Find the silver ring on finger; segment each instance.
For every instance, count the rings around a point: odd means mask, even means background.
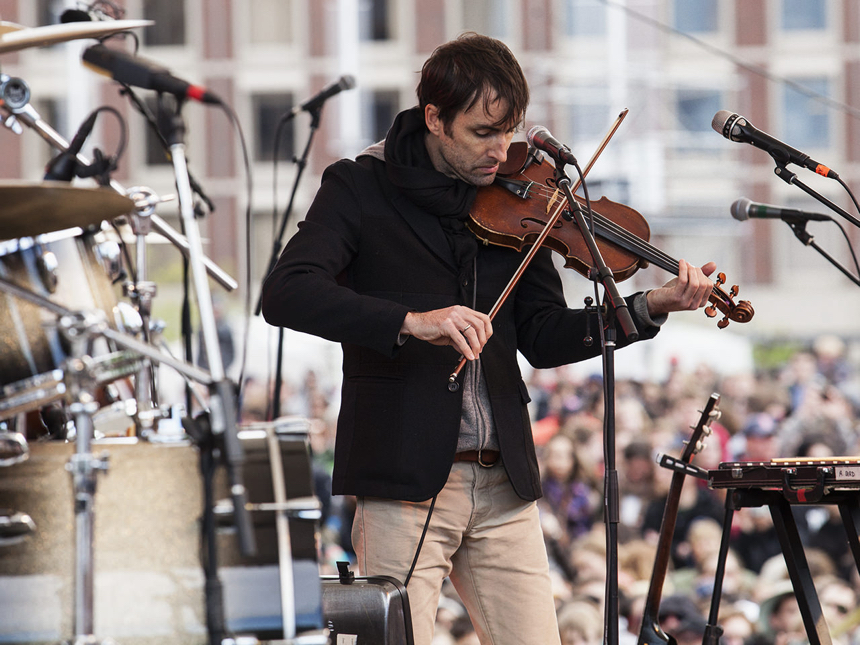
[[[460,333],[464,333],[469,330],[472,326],[471,324],[467,324],[467,326],[462,329]]]

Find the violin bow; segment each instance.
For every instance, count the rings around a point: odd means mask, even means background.
[[[489,313],[489,319],[493,319],[512,291],[554,227],[565,208],[566,200],[561,199],[540,234],[532,245],[515,273]],[[583,170],[582,177],[577,179],[571,190],[575,192],[581,185],[583,177],[587,175],[614,135],[629,112],[629,108],[625,108],[616,118]],[[459,363],[448,379],[448,389],[453,392],[459,390],[458,376],[468,360],[462,354]],[[555,199],[554,194],[548,205],[548,211]]]

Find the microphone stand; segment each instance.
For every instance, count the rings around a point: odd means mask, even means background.
[[[855,218],[827,198],[806,185],[796,177],[796,173],[791,172],[782,164],[778,162],[774,172],[777,176],[790,185],[795,185],[814,198],[856,226],[860,227],[860,221]],[[790,222],[786,221],[799,241],[805,245],[813,248],[823,257],[852,281],[855,285],[860,286],[860,279],[851,273],[842,265],[815,242],[813,237],[806,229],[806,221]]]
[[[606,590],[604,624],[605,629],[604,642],[608,645],[617,645],[619,637],[618,578],[618,524],[620,520],[620,508],[618,478],[615,455],[615,377],[614,352],[616,345],[616,322],[620,327],[625,337],[634,342],[639,336],[626,303],[620,295],[612,272],[605,263],[591,231],[572,193],[570,180],[563,172],[563,163],[557,160],[555,175],[557,185],[564,192],[572,214],[588,247],[594,263],[590,277],[594,282],[600,281],[604,288],[606,304],[605,320],[600,321],[604,380],[604,500],[607,548],[606,563]],[[598,307],[598,319],[603,318]],[[582,184],[587,196],[584,178]]]
[[[287,208],[284,212],[278,232],[274,242],[268,268],[264,276],[264,281],[275,267],[283,246],[282,242],[293,207],[300,180],[305,169],[314,137],[319,127],[321,119],[322,105],[309,111],[311,117],[310,132],[301,157],[296,162],[298,169],[296,174]],[[278,345],[276,355],[275,377],[270,421],[276,419],[280,416],[280,404],[282,385],[282,368],[284,341],[284,327],[278,327]],[[262,287],[255,313],[260,316],[262,304]],[[293,118],[294,112],[289,112],[289,119]]]
[[[796,177],[796,173],[789,171],[783,163],[777,161],[774,173],[787,184],[796,186],[835,212],[843,217],[856,226],[860,228],[860,221],[830,200],[806,185]]]
[[[242,477],[243,451],[238,437],[236,395],[234,386],[226,377],[221,355],[207,274],[203,262],[202,242],[194,211],[193,196],[187,170],[184,139],[186,127],[181,114],[182,102],[177,102],[176,108],[168,123],[166,137],[169,142],[182,220],[190,251],[188,259],[197,300],[201,329],[212,382],[210,386],[208,429],[206,440],[201,441],[201,467],[203,471],[205,502],[203,524],[209,530],[204,532],[208,555],[205,568],[207,608],[207,623],[211,645],[219,645],[224,637],[225,623],[222,586],[217,574],[213,500],[209,470],[204,464],[214,464],[215,439],[220,439],[232,497],[234,518],[240,551],[243,556],[253,556],[256,552],[256,544],[247,504],[247,496]]]

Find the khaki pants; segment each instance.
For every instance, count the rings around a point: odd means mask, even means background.
[[[439,494],[415,570],[407,588],[412,613],[415,645],[429,645],[432,639],[437,606],[444,577],[449,576],[465,605],[482,644],[505,645],[551,645],[560,642],[548,570],[548,562],[535,502],[524,502],[515,494],[502,464],[486,469],[474,462],[455,462],[444,489]],[[357,554],[359,572],[363,575],[388,575],[404,581],[412,562],[431,501],[416,503],[374,498],[358,498],[353,530],[353,544]]]

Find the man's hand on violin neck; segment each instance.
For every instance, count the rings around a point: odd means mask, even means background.
[[[437,345],[454,345],[467,360],[475,360],[492,334],[492,324],[489,315],[458,305],[443,309],[421,312],[409,312],[404,319],[400,332]]]
[[[716,270],[716,263],[710,262],[699,268],[693,266],[682,259],[679,263],[679,270],[678,277],[672,279],[662,287],[648,292],[647,301],[649,315],[657,316],[677,311],[694,310],[706,305],[712,292],[714,284],[708,277]]]

